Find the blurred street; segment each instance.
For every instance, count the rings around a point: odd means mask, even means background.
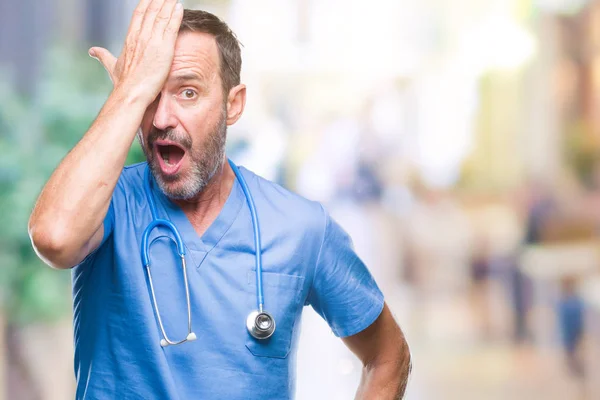
[[[355,225],[355,237],[370,239],[354,243],[365,260],[378,260],[373,271],[384,289],[388,303],[404,331],[411,346],[414,363],[406,398],[410,400],[429,399],[529,399],[536,397],[547,399],[595,399],[586,388],[583,380],[569,375],[562,352],[555,338],[551,339],[549,345],[532,340],[514,344],[509,287],[500,277],[486,282],[485,287],[472,290],[444,290],[430,292],[401,283],[399,278],[401,250],[391,244],[400,238],[389,234],[390,230],[399,228],[390,223],[394,218],[371,208],[346,210],[347,214],[337,215],[348,229],[359,214],[366,219],[367,225]],[[299,355],[298,399],[352,399],[360,377],[361,364],[330,331],[326,324],[314,312],[307,310],[304,315]],[[547,315],[544,325],[555,323],[551,315]]]
[[[405,330],[414,356],[413,373],[407,391],[406,400],[431,399],[487,399],[505,399],[526,400],[540,396],[545,399],[592,399],[591,395],[585,398],[583,383],[579,380],[568,376],[559,350],[542,351],[531,345],[515,346],[507,340],[486,341],[477,331],[476,316],[472,314],[471,299],[458,295],[450,298],[430,300],[424,303],[419,302],[410,308],[410,293],[403,298],[399,296],[389,298],[389,304]],[[319,318],[311,313],[306,313],[303,327],[304,331],[299,356],[298,399],[351,399],[360,378],[360,363],[332,336],[325,340],[329,329]],[[405,287],[398,286],[398,291],[408,291]],[[459,322],[462,326],[456,329]]]
[[[350,234],[357,251],[375,277],[412,350],[413,364],[406,400],[531,400],[597,400],[600,392],[600,0],[318,0],[184,0],[185,7],[209,10],[224,19],[242,42],[242,81],[248,86],[245,114],[227,133],[227,155],[238,164],[311,200],[319,201]],[[34,255],[26,224],[36,197],[55,167],[88,129],[113,87],[104,70],[87,52],[90,46],[103,46],[118,55],[136,0],[0,0],[0,271],[0,400],[61,400],[74,398],[71,284],[69,272],[51,270]],[[304,310],[298,357],[297,400],[352,399],[360,380],[361,365],[310,306]],[[126,164],[145,160],[139,145],[134,142]]]

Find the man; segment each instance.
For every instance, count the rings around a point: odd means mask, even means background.
[[[296,350],[302,306],[310,304],[365,364],[357,399],[397,399],[403,396],[410,368],[410,356],[406,342],[371,275],[353,251],[348,236],[318,203],[308,201],[240,167],[254,201],[260,222],[261,248],[255,249],[251,212],[241,183],[225,156],[226,127],[238,121],[245,107],[246,87],[240,83],[240,45],[226,24],[208,12],[184,10],[175,0],[142,0],[135,10],[122,53],[117,59],[100,47],[89,51],[108,71],[115,87],[88,132],[60,164],[44,188],[31,215],[29,230],[36,252],[51,266],[61,269],[72,268],[74,309],[75,363],[78,399],[288,399],[294,396]],[[192,329],[198,340],[189,337],[186,286],[172,233],[162,225],[149,236],[152,281],[140,259],[143,231],[153,220],[149,203],[155,201],[157,217],[171,221],[181,234],[186,254]],[[262,281],[265,309],[274,317],[276,329],[269,339],[255,339],[246,328],[246,315],[256,309],[258,286],[255,277],[255,251],[261,251],[263,266]],[[152,173],[145,177],[146,163],[124,167],[126,155],[137,133]],[[184,344],[167,346],[165,339],[189,338]]]

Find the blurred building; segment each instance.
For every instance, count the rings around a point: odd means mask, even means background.
[[[514,189],[557,188],[568,196],[581,190],[578,181],[600,189],[600,0],[283,0],[184,0],[185,7],[210,10],[227,21],[243,43],[242,80],[249,86],[245,115],[230,131],[231,157],[261,175],[283,183],[307,197],[323,202],[353,235],[358,250],[380,280],[413,343],[416,367],[412,398],[567,398],[555,390],[566,378],[555,359],[514,347],[506,339],[510,330],[509,301],[497,273],[514,266],[527,213],[532,214],[531,203],[513,201]],[[136,0],[0,0],[0,79],[7,79],[36,101],[36,84],[42,75],[61,66],[48,62],[48,49],[62,47],[84,57],[89,45],[103,46],[119,54]],[[348,398],[357,383],[360,365],[314,313],[308,315],[298,391],[306,398]],[[69,310],[65,310],[65,321],[54,334],[66,340],[62,345],[53,342],[49,326],[27,327],[29,360],[41,388],[61,386],[54,373],[63,377],[63,394],[72,390]],[[544,260],[531,263],[543,273],[560,258],[542,243],[547,237],[564,238],[565,225],[576,223],[572,215],[552,216],[554,227],[538,240]],[[477,255],[494,285],[470,285],[471,257]],[[548,318],[535,326],[553,351],[555,328]],[[578,255],[594,270],[598,261],[584,252]],[[412,269],[415,276],[398,285],[395,279]],[[576,257],[563,253],[564,264],[572,269]],[[58,392],[47,391],[48,399],[70,397]],[[65,365],[68,372],[58,371],[44,365]],[[584,229],[588,238],[599,229]],[[97,67],[92,59],[81,68]],[[600,196],[589,208],[600,208]],[[87,104],[90,116],[98,110]],[[32,117],[41,110],[31,106]],[[480,337],[486,329],[494,335]]]

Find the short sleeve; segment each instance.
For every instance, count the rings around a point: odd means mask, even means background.
[[[106,215],[103,222],[103,227],[104,231],[102,240],[98,247],[89,254],[78,264],[73,267],[74,268],[82,266],[90,263],[94,258],[96,254],[104,245],[113,232],[114,226],[114,208],[113,201],[112,198]]]
[[[381,313],[384,303],[383,295],[368,269],[356,253],[350,237],[333,218],[326,214],[326,225],[323,240],[316,264],[312,285],[308,295],[307,301],[319,315],[325,319],[336,336],[341,337],[351,336],[363,330],[372,324]]]

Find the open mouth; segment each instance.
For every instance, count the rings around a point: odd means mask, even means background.
[[[186,152],[182,147],[175,143],[163,141],[157,141],[155,144],[155,155],[157,156],[161,169],[164,174],[171,175],[177,173],[180,168]]]

